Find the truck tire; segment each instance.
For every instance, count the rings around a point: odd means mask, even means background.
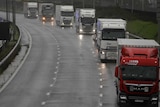
[[[76,29],[76,33],[78,33],[77,27]]]
[[[122,103],[118,101],[119,102],[117,102],[119,107],[125,107],[123,103],[122,105]]]
[[[117,103],[119,107],[125,107],[126,105],[120,102],[119,97],[119,92],[117,95]]]
[[[158,102],[157,104],[150,106],[153,107],[158,107]]]
[[[76,29],[76,33],[79,33],[79,29],[77,27]]]

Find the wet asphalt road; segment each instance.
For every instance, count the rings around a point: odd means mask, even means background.
[[[115,63],[100,63],[97,56],[97,51],[95,47],[92,39],[92,35],[79,35],[75,33],[75,28],[62,28],[58,27],[53,23],[43,23],[37,19],[27,19],[22,15],[17,15],[17,24],[21,26],[27,32],[23,32],[23,37],[28,34],[32,36],[32,47],[29,55],[25,62],[15,77],[2,93],[0,93],[0,107],[118,107],[116,103],[116,91],[114,85],[114,71]]]

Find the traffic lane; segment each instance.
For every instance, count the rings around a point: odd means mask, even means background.
[[[116,94],[116,90],[114,84],[114,80],[115,80],[114,76],[114,72],[115,62],[107,63],[108,64],[102,63],[101,64],[98,58],[97,51],[97,50],[93,41],[91,35],[74,35],[76,34],[72,33],[75,32],[73,28],[73,32],[72,32],[70,36],[72,39],[68,44],[70,44],[71,42],[71,41],[75,41],[76,43],[79,47],[77,51],[78,51],[80,58],[74,57],[75,59],[80,61],[81,60],[84,65],[86,64],[86,66],[91,63],[94,63],[91,68],[96,68],[93,70],[90,71],[94,71],[96,70],[96,73],[98,70],[99,78],[98,76],[99,81],[98,86],[98,98],[97,96],[98,102],[98,106],[102,106],[117,107],[117,103],[116,98],[117,98]],[[65,52],[70,54],[67,56],[75,56],[70,53],[68,52],[67,51],[71,51],[70,50],[70,48],[73,49],[69,46],[65,45],[67,43],[63,42],[64,44],[62,45],[64,45],[67,47]],[[76,37],[79,41],[80,42],[77,42],[74,40],[72,40]],[[62,31],[68,32],[70,32],[66,29]],[[64,37],[66,39],[70,37],[66,37]],[[88,55],[88,57],[82,57],[85,56]],[[70,59],[70,61],[72,57],[71,57],[67,59]],[[79,68],[82,69],[83,69],[83,67]],[[74,52],[72,51],[72,53],[76,53]],[[61,48],[63,48],[62,46]],[[92,55],[92,59],[91,57]],[[86,61],[87,63],[85,63]],[[75,71],[77,71],[76,69]],[[84,60],[85,59],[87,60]]]
[[[98,62],[100,63],[97,63],[98,67],[99,75],[100,87],[99,85],[100,90],[99,95],[100,99],[100,103],[99,106],[104,107],[118,107],[117,100],[116,90],[115,83],[115,75],[114,77],[115,71],[116,61],[106,61],[103,63],[101,63],[101,62],[98,57],[98,53],[97,46],[94,40],[92,41],[94,41],[93,44],[95,52],[93,53],[95,53],[95,57],[97,57],[98,58]],[[94,38],[94,35],[91,37]]]
[[[117,102],[117,98],[115,85],[114,80],[115,82],[114,71],[115,63],[111,62],[113,63],[100,63],[99,66],[100,83],[100,98],[101,106],[104,107],[118,107]]]
[[[44,26],[36,26],[40,23],[32,20],[30,23],[28,20],[22,19],[24,20],[20,19],[25,22],[23,22],[19,23],[22,25],[31,33],[33,42],[31,51],[26,61],[22,67],[17,75],[5,90],[0,95],[1,100],[0,101],[0,105],[3,107],[38,107],[40,106],[40,102],[43,97],[44,94],[41,93],[45,92],[50,80],[48,79],[53,75],[54,75],[53,71],[55,70],[57,54],[57,45],[56,41],[53,37],[53,35],[48,32],[44,31],[46,30]]]
[[[85,44],[87,44],[84,46],[89,47],[85,50],[79,50],[81,51],[79,52],[84,52],[82,51],[89,53],[89,55],[93,54],[91,53],[88,51],[92,50],[91,48],[92,46],[90,45],[92,45],[89,37],[89,42],[87,41],[86,40],[87,36],[83,36],[83,35],[78,36],[73,33],[69,30],[67,29],[68,30],[64,29],[63,32],[64,30],[63,34],[59,35],[60,34],[57,34],[58,38],[57,36],[59,42],[61,42],[61,38],[62,39],[65,41],[66,41],[66,43],[64,42],[60,43],[65,46],[65,44],[67,44],[67,41],[69,45],[72,40],[74,41],[76,39],[74,38],[79,39],[81,40],[81,42],[78,43],[77,41],[78,45],[81,46],[82,46],[82,43]],[[55,31],[61,32],[62,30],[63,29],[58,29]],[[67,40],[68,36],[70,39],[70,41]],[[68,34],[70,31],[70,33],[67,37],[67,32]],[[82,39],[86,41],[85,42],[83,42],[82,41]],[[78,54],[82,56],[84,55],[82,54]],[[80,59],[85,59],[83,57]],[[96,100],[97,102],[98,104],[98,100],[97,100]],[[81,49],[83,47],[79,48]],[[71,53],[70,51],[69,54]],[[52,28],[51,30],[53,30]],[[86,86],[85,84],[84,86]],[[83,39],[84,38],[86,39]],[[52,87],[52,84],[51,85]],[[99,89],[99,86],[98,87]],[[97,98],[98,99],[98,96]]]
[[[74,29],[62,29],[58,27],[54,28],[60,33],[55,35],[58,40],[60,43],[61,54],[60,63],[57,72],[57,76],[53,77],[53,84],[51,84],[50,91],[49,89],[47,94],[46,92],[46,98],[41,104],[45,107],[55,106],[53,107],[64,107],[68,106],[83,107],[81,106],[86,107],[90,106],[95,107],[99,105],[99,78],[97,66],[97,60],[94,58],[91,50],[93,46],[91,36],[84,36],[84,40],[78,38],[80,37],[75,33]]]

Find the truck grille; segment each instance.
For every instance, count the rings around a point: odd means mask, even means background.
[[[93,31],[93,27],[90,25],[87,25],[83,26],[83,31],[86,32],[92,32]]]
[[[126,86],[129,92],[138,92],[147,93],[151,91],[152,86],[138,86],[132,85],[128,85]]]
[[[137,96],[128,96],[128,99],[132,100],[136,99],[137,100],[149,100],[149,97],[145,96],[147,97]]]
[[[106,49],[115,50],[117,50],[117,46],[107,46]]]
[[[71,20],[63,20],[64,24],[71,24]]]

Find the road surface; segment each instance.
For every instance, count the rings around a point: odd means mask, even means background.
[[[53,23],[46,23],[44,24],[37,19],[27,19],[22,15],[17,15],[17,25],[21,26],[27,33],[31,35],[32,39],[32,47],[28,57],[15,77],[6,88],[0,95],[0,107],[117,107],[116,100],[116,91],[114,85],[114,71],[115,63],[102,63],[98,60],[97,51],[94,45],[91,35],[77,35],[74,28],[62,28],[58,27]],[[25,31],[21,37],[25,37],[26,33]]]

